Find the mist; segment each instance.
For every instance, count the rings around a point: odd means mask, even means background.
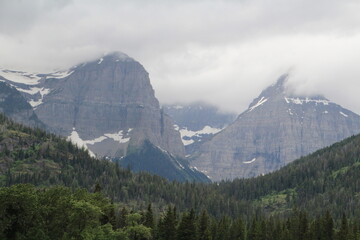
[[[14,1],[0,0],[0,67],[8,69],[44,72],[68,68],[79,63],[100,57],[104,54],[114,51],[121,51],[140,62],[148,72],[157,97],[164,104],[204,101],[214,104],[223,110],[239,113],[247,108],[253,98],[257,97],[264,88],[275,82],[280,75],[290,72],[289,85],[297,94],[314,95],[324,95],[329,99],[355,112],[360,114],[360,102],[357,98],[357,94],[360,90],[360,71],[358,65],[360,58],[360,3],[356,1],[324,1],[296,0],[292,1],[278,0],[208,1],[204,0],[190,1],[148,1],[144,0],[128,1],[63,0],[59,1],[34,0],[30,1],[12,0]]]

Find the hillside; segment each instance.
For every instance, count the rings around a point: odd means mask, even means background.
[[[294,90],[290,90],[287,83],[292,76],[285,74],[278,78],[277,82],[263,90],[258,97],[253,100],[246,111],[240,114],[234,122],[201,146],[198,153],[192,156],[191,165],[210,176],[213,181],[230,180],[237,178],[248,178],[258,176],[275,171],[301,157],[328,146],[360,132],[360,116],[353,112],[322,96],[310,96],[294,93]]]
[[[41,130],[28,128],[14,123],[0,114],[0,186],[7,186],[19,183],[31,183],[42,186],[63,185],[73,188],[84,187],[92,191],[97,183],[103,188],[103,192],[115,201],[125,203],[137,208],[143,207],[150,202],[159,209],[163,209],[169,204],[174,204],[181,210],[193,208],[198,210],[207,209],[210,214],[214,216],[228,215],[234,217],[240,214],[251,216],[258,211],[273,215],[286,215],[295,207],[308,210],[309,214],[315,216],[330,209],[338,219],[343,212],[350,216],[359,216],[360,202],[358,197],[360,192],[360,135],[352,137],[300,159],[271,174],[251,179],[241,179],[213,184],[170,182],[162,178],[145,173],[136,174],[113,163],[105,160],[98,160],[90,157],[87,152],[52,134],[48,134]]]

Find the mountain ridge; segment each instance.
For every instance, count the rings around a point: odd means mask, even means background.
[[[276,83],[263,90],[259,96],[252,101],[247,110],[240,114],[234,122],[221,132],[216,135],[208,142],[202,145],[198,155],[194,155],[191,164],[207,174],[215,180],[253,177],[273,171],[304,155],[360,132],[360,116],[336,104],[321,96],[307,97],[290,94],[286,92],[285,85],[288,75],[282,75]]]

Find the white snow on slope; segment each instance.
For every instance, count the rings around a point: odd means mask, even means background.
[[[98,62],[98,64],[101,64],[103,62],[103,58],[100,58]]]
[[[265,99],[263,96],[256,104],[249,108],[249,112],[250,112],[261,105],[265,103],[268,99]]]
[[[37,93],[41,90],[42,90],[42,88],[34,87],[33,87],[29,89],[16,88],[18,89],[16,90],[27,93],[31,95],[33,95]]]
[[[306,99],[300,98],[290,98],[286,97],[284,98],[287,103],[292,103],[296,104],[301,105],[305,103],[315,103],[316,105],[318,104],[329,105],[330,101],[326,100],[313,99],[309,98],[304,98]]]
[[[218,128],[214,128],[209,126],[205,126],[202,130],[196,131],[188,130],[187,128],[181,129],[180,130],[181,136],[188,136],[186,137],[198,136],[202,134],[215,134],[221,131],[223,129]]]
[[[34,100],[30,100],[29,102],[32,107],[35,108],[44,102],[43,101],[44,96],[50,93],[50,89],[44,88],[36,88],[37,89],[37,92],[36,92],[31,95],[37,94],[35,93],[40,93],[41,97],[41,98],[35,101]],[[20,91],[23,91],[19,88],[16,88]],[[36,89],[34,88],[32,88],[32,89]]]
[[[184,145],[189,145],[195,142],[191,139],[189,140],[185,140],[184,137],[188,137],[190,138],[195,136],[197,137],[201,137],[201,135],[206,134],[215,134],[221,131],[223,129],[218,128],[214,128],[209,126],[205,126],[202,130],[196,131],[188,130],[187,128],[181,129],[179,131],[181,135],[182,140]],[[176,128],[175,125],[174,127]]]
[[[101,142],[104,140],[108,138],[104,136],[101,136],[92,140],[89,140],[83,141],[87,144],[95,145],[93,144]]]
[[[75,128],[73,128],[73,130],[71,134],[67,139],[68,140],[72,142],[72,143],[76,145],[80,148],[84,147],[84,149],[87,149],[89,153],[90,156],[95,157],[96,157],[94,153],[88,149],[87,145],[86,144],[80,137]]]
[[[115,141],[116,141],[120,143],[127,143],[130,139],[130,137],[124,137],[123,130],[118,131],[120,132],[114,133],[108,133],[103,135],[114,140]],[[129,130],[130,131],[133,129]]]
[[[345,117],[348,117],[348,115],[340,111],[339,113]]]
[[[38,84],[41,77],[38,77],[37,74],[24,72],[18,71],[13,71],[0,69],[0,76],[1,76],[10,81],[17,83],[23,83],[29,85],[34,85]]]
[[[119,131],[120,132],[114,133],[104,134],[104,136],[101,136],[91,140],[85,140],[81,139],[78,133],[74,127],[71,135],[66,138],[75,144],[79,147],[83,147],[88,150],[90,155],[94,157],[95,157],[95,154],[88,149],[87,144],[94,145],[95,143],[99,143],[109,138],[120,143],[125,143],[129,141],[130,139],[130,137],[126,138],[123,136],[123,130]],[[128,133],[132,131],[131,127],[127,132],[129,132]]]
[[[253,160],[242,162],[245,164],[250,164],[256,161],[256,158],[251,159]]]
[[[182,141],[184,145],[185,146],[189,145],[195,142],[195,141],[191,139],[189,140],[182,139]]]
[[[67,70],[65,71],[59,71],[54,73],[50,73],[46,78],[48,79],[50,78],[61,79],[66,77],[72,74],[74,71]]]

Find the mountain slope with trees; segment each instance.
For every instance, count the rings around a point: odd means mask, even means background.
[[[0,186],[9,186],[19,183],[31,183],[38,186],[47,187],[53,185],[64,185],[72,189],[83,188],[94,191],[96,185],[101,186],[103,193],[115,202],[120,202],[136,209],[141,209],[149,203],[153,204],[155,211],[162,211],[170,204],[177,206],[178,210],[182,211],[193,208],[196,212],[206,209],[211,216],[219,217],[226,215],[230,218],[234,218],[240,215],[249,216],[260,213],[271,216],[279,216],[288,217],[293,208],[309,211],[309,216],[313,217],[324,214],[328,209],[336,219],[340,219],[343,213],[350,218],[359,216],[360,202],[359,195],[360,177],[360,135],[352,137],[300,159],[274,173],[251,179],[239,179],[212,184],[184,182],[186,183],[170,182],[160,177],[144,173],[134,173],[106,160],[99,160],[90,157],[86,151],[61,138],[38,129],[32,129],[13,122],[4,116],[0,114]]]

